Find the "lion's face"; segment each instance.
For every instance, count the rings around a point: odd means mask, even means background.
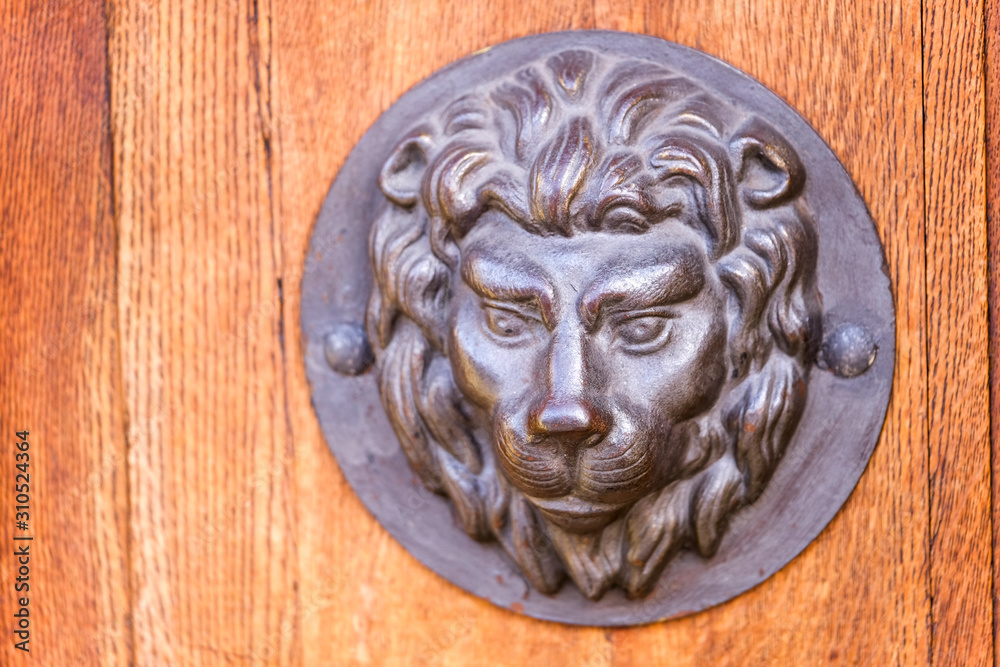
[[[670,559],[687,546],[710,558],[720,544],[731,514],[760,496],[791,439],[805,404],[809,367],[820,333],[815,273],[816,237],[808,209],[800,199],[805,177],[798,155],[777,131],[658,65],[575,50],[558,54],[451,102],[402,140],[384,164],[379,182],[386,199],[371,232],[369,251],[376,283],[366,315],[382,400],[401,446],[426,487],[449,497],[467,534],[479,540],[497,540],[536,589],[552,594],[568,575],[589,598],[597,599],[613,585],[637,596],[649,591]]]
[[[457,386],[487,417],[497,459],[510,482],[550,521],[574,533],[602,528],[637,500],[675,480],[690,475],[704,463],[706,450],[689,434],[688,421],[712,407],[720,393],[726,375],[726,293],[708,262],[704,241],[681,220],[692,213],[678,209],[677,220],[663,222],[644,233],[592,232],[567,237],[533,235],[501,213],[487,213],[460,245],[461,267],[450,309],[448,351]]]

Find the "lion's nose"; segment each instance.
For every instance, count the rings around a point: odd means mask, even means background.
[[[547,373],[538,379],[539,384],[544,383],[544,397],[530,413],[528,426],[533,435],[540,437],[559,436],[579,442],[607,431],[608,422],[587,398],[588,388],[585,353],[582,337],[579,333],[561,332],[555,336],[547,358]]]
[[[580,400],[561,400],[555,399],[551,396],[542,404],[541,409],[531,415],[531,430],[540,435],[555,435],[578,434],[582,436],[587,436],[604,430],[604,423],[597,411],[588,402]]]

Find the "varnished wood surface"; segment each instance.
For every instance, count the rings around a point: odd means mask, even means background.
[[[127,665],[133,658],[129,615],[135,601],[129,590],[128,531],[129,527],[126,452],[127,415],[122,398],[117,311],[116,231],[110,197],[113,187],[103,4],[89,1],[71,6],[6,6],[0,13],[0,304],[0,558],[0,665]],[[15,432],[29,430],[29,530],[15,529]],[[14,614],[21,596],[29,598],[29,654],[13,648]],[[17,592],[13,551],[26,543],[29,548],[28,591]],[[32,541],[13,542],[14,535],[34,537]]]
[[[934,664],[987,664],[993,661],[992,608],[982,602],[992,591],[992,547],[989,421],[989,382],[985,197],[985,121],[984,114],[983,7],[982,2],[954,3],[930,0],[924,3],[924,166],[927,272],[927,326],[930,520],[929,533],[933,633],[931,658]]]
[[[992,515],[993,526],[994,638],[1000,629],[1000,600],[996,592],[997,581],[1000,581],[1000,560],[996,556],[1000,538],[1000,476],[996,472],[1000,463],[1000,360],[1000,278],[1000,2],[996,0],[985,0],[985,50],[986,174],[986,210],[988,245],[988,274],[990,347],[990,427],[993,510]],[[999,661],[994,652],[994,665]]]
[[[527,7],[517,2],[240,2],[113,0],[21,15],[7,9],[0,46],[3,130],[0,334],[0,412],[5,438],[25,420],[39,441],[38,607],[31,660],[38,664],[277,665],[987,664],[993,661],[992,553],[987,338],[986,98],[993,99],[982,47],[996,49],[996,3],[839,2],[682,0],[670,3],[553,2]],[[459,591],[417,563],[372,519],[342,478],[311,410],[298,333],[298,293],[310,230],[332,179],[365,129],[406,89],[453,59],[515,36],[572,28],[606,28],[648,33],[702,49],[745,70],[790,102],[830,144],[855,180],[883,238],[897,304],[897,368],[886,425],[868,469],[841,513],[807,550],[768,582],[720,607],[683,619],[632,629],[575,628],[523,618]],[[1,560],[0,612],[9,619],[9,562]],[[25,387],[15,370],[40,355],[46,364]],[[0,538],[10,543],[9,496],[0,491]],[[3,637],[0,664],[29,664]],[[0,452],[0,475],[12,475],[13,457]]]

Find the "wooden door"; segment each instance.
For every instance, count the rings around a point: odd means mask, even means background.
[[[999,416],[1000,371],[989,384],[989,294],[995,283],[1000,233],[1000,3],[946,0],[811,3],[794,0],[627,2],[555,0],[546,3],[269,0],[84,0],[9,4],[0,14],[0,433],[0,552],[0,663],[15,665],[289,665],[990,664],[994,661],[996,505],[991,470],[990,397]],[[743,69],[790,102],[830,144],[858,185],[884,240],[897,306],[898,352],[892,400],[881,439],[859,486],[835,520],[806,551],[759,587],[721,606],[683,619],[630,629],[576,628],[524,618],[462,592],[417,563],[372,519],[341,476],[312,412],[298,333],[299,284],[310,232],[328,187],[355,142],[390,103],[421,78],[463,55],[511,38],[538,32],[589,27],[648,33],[701,49]],[[30,534],[30,654],[15,649],[15,537]],[[16,432],[28,430],[30,445],[30,529],[15,525]]]

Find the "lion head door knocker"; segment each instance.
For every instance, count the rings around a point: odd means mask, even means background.
[[[831,520],[861,475],[881,429],[890,390],[894,353],[894,315],[881,246],[864,204],[835,156],[797,114],[755,81],[704,54],[648,37],[606,32],[571,32],[520,39],[458,62],[404,95],[361,140],[336,179],[315,229],[302,287],[307,368],[321,425],[346,477],[378,519],[419,559],[462,588],[533,616],[574,623],[620,625],[646,622],[705,608],[754,586],[789,561]]]

